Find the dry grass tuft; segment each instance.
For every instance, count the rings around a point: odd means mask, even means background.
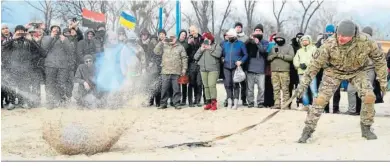
[[[53,148],[59,153],[65,155],[75,155],[80,154],[91,155],[102,152],[107,152],[119,140],[121,136],[129,126],[130,123],[126,121],[124,112],[120,111],[108,111],[104,110],[94,111],[50,111],[44,119],[43,124],[43,139]]]

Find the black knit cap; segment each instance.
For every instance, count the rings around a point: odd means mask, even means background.
[[[234,26],[234,28],[238,26],[241,26],[239,27],[243,28],[243,24],[240,22],[236,22]]]
[[[163,29],[161,29],[158,33],[158,34],[163,33],[165,34],[165,37],[167,35],[166,31]]]
[[[261,24],[257,24],[254,29],[254,30],[259,29],[263,32],[264,32],[263,25]]]
[[[188,35],[186,30],[184,29],[183,28],[180,32],[178,37],[180,37],[180,36],[183,32],[187,35],[186,36]]]
[[[17,25],[15,28],[15,32],[19,30],[27,31],[26,30],[26,28],[22,25]]]

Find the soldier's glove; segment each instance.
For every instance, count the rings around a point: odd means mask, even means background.
[[[302,70],[308,69],[307,68],[306,64],[302,63],[301,62],[300,67]]]

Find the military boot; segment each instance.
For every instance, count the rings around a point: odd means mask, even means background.
[[[303,132],[300,139],[299,138],[298,143],[306,143],[307,141],[311,136],[314,131],[314,130],[306,126],[305,126],[303,130]]]
[[[368,125],[364,125],[363,123],[359,123],[361,124],[362,137],[366,138],[368,140],[372,140],[377,139],[377,136],[369,129],[371,129],[370,127],[372,126]]]

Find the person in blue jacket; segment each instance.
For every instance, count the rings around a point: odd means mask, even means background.
[[[235,72],[238,67],[241,67],[241,63],[242,64],[246,62],[248,58],[248,54],[246,49],[245,44],[237,39],[237,33],[234,29],[230,29],[227,33],[226,35],[228,38],[228,42],[224,42],[222,46],[223,71],[225,79],[224,80],[224,85],[227,93],[228,103],[228,109],[232,108],[233,109],[237,109],[240,93],[240,88],[239,83],[234,83],[233,81],[233,77]],[[234,100],[234,106],[233,103],[233,98]]]

